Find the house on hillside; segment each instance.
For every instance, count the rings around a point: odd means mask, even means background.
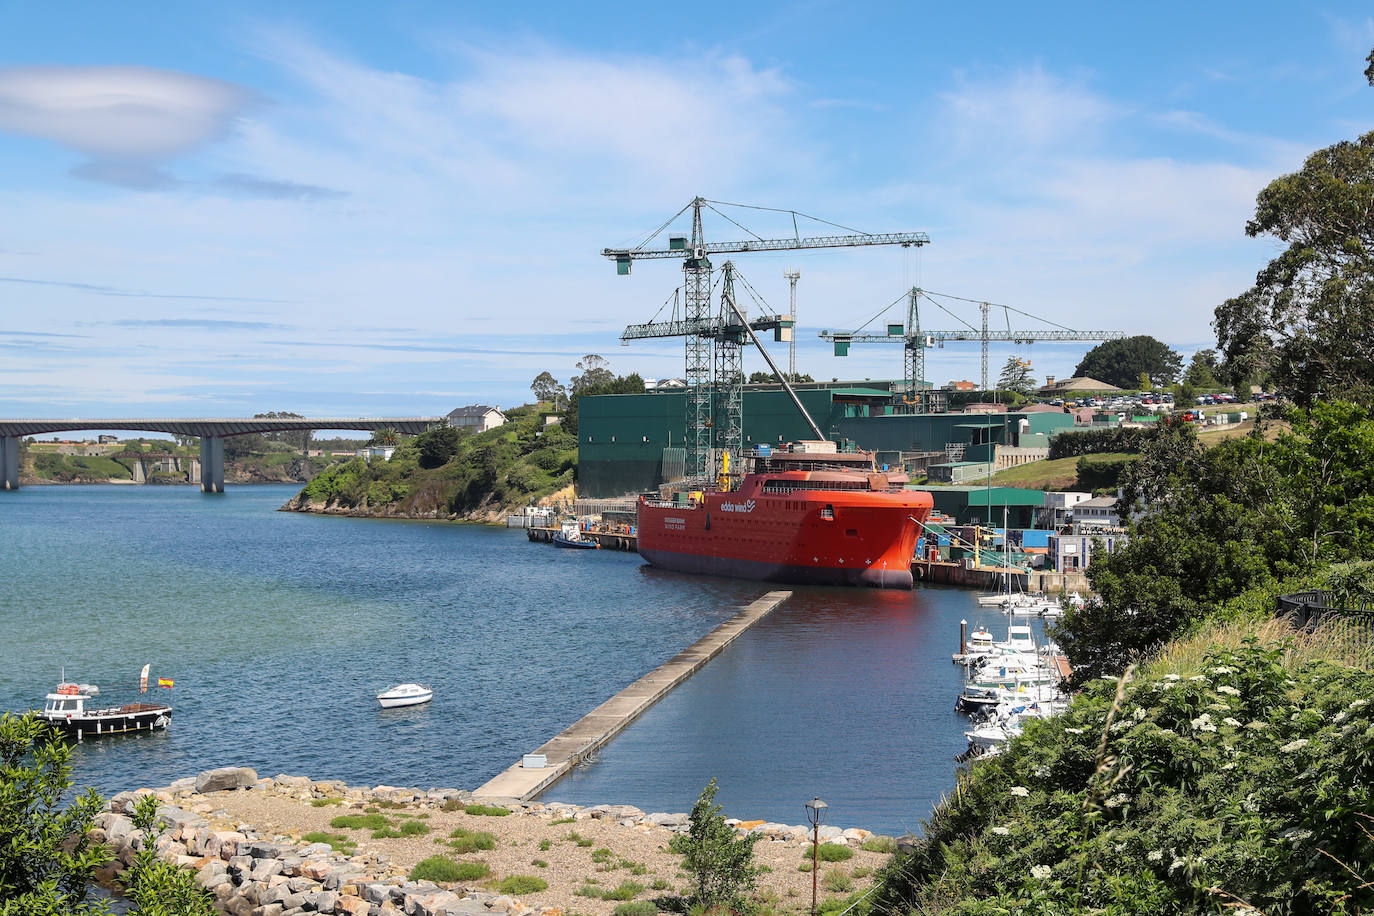
[[[384,461],[389,461],[396,450],[395,446],[377,444],[366,446],[357,450],[356,457],[362,457],[369,463],[375,458],[380,458]]]
[[[478,433],[501,426],[506,422],[506,418],[497,408],[485,405],[472,405],[454,409],[447,416],[450,425],[456,428]]]
[[[944,386],[945,390],[958,392],[978,390],[978,384],[972,381],[964,380],[952,380]]]
[[[1121,522],[1116,510],[1118,499],[1113,496],[1104,496],[1081,501],[1072,506],[1071,511],[1073,523],[1079,531],[1092,529],[1099,530],[1121,528]]]

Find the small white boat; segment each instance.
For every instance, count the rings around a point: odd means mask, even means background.
[[[413,683],[403,683],[377,695],[377,699],[382,708],[391,708],[418,705],[431,701],[433,697],[432,687]]]

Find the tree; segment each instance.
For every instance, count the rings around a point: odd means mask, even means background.
[[[643,393],[645,389],[643,379],[635,372],[627,376],[619,377],[612,376],[610,380],[574,392],[570,398],[568,407],[561,425],[566,432],[577,435],[581,397],[606,394],[630,394]]]
[[[588,354],[575,364],[580,373],[571,378],[571,390],[575,394],[595,386],[606,384],[615,380],[616,376],[610,371],[608,361],[596,354]]]
[[[1194,353],[1184,374],[1183,381],[1195,389],[1199,388],[1208,389],[1222,387],[1217,375],[1219,364],[1217,350],[1208,348],[1199,350]]]
[[[264,434],[264,440],[287,443],[303,454],[307,452],[314,432],[308,429],[302,430],[288,430]],[[285,411],[268,411],[270,412],[254,414],[255,418],[277,419],[275,418],[304,419],[303,415],[297,413]]]
[[[1148,374],[1143,371],[1138,377],[1136,384],[1137,390],[1148,391],[1153,387],[1151,380]]]
[[[1002,371],[997,383],[998,388],[1017,392],[1024,395],[1029,393],[1035,385],[1035,380],[1031,372],[1029,360],[1024,361],[1014,356],[1009,357]]]
[[[157,849],[157,842],[165,830],[157,821],[158,800],[152,795],[144,795],[136,802],[132,817],[134,827],[144,833],[144,838],[129,867],[120,877],[128,898],[137,906],[137,916],[216,916],[212,895],[197,886],[192,873],[160,858]]]
[[[54,729],[32,714],[20,717],[7,712],[0,716],[0,916],[80,916],[109,913],[104,903],[85,901],[93,872],[111,859],[107,849],[90,841],[89,833],[103,802],[92,788],[65,802],[63,797],[71,785],[71,748]]]
[[[694,805],[689,817],[688,833],[676,836],[670,844],[671,850],[684,856],[683,868],[693,875],[693,891],[688,900],[690,906],[707,910],[720,906],[732,912],[744,912],[749,908],[744,894],[755,886],[759,869],[753,865],[753,848],[760,835],[737,836],[721,814],[721,806],[714,804],[717,787],[716,780],[712,778]]]
[[[757,371],[750,374],[747,380],[749,384],[779,384],[779,378],[776,374],[768,372]],[[788,376],[788,381],[792,383],[811,382],[815,380],[808,374],[800,373],[795,373]]]
[[[537,400],[541,402],[548,401],[557,409],[560,403],[566,401],[566,389],[548,370],[542,372],[535,378],[530,386]]]
[[[419,435],[415,442],[418,449],[420,466],[427,469],[441,467],[454,457],[459,450],[462,433],[458,428],[447,425],[441,425],[430,429]]]
[[[398,446],[400,440],[400,435],[396,429],[391,427],[386,427],[376,430],[368,441],[368,445]]]
[[[1160,341],[1148,335],[1139,335],[1127,338],[1107,341],[1089,350],[1073,372],[1075,377],[1090,377],[1121,388],[1132,388],[1136,386],[1142,374],[1147,375],[1152,385],[1166,386],[1175,383],[1181,368],[1181,356]]]
[[[1300,171],[1276,179],[1258,194],[1255,213],[1244,229],[1250,237],[1272,236],[1288,246],[1258,273],[1254,287],[1216,307],[1213,325],[1225,358],[1224,373],[1233,386],[1271,373],[1273,383],[1305,407],[1320,399],[1336,397],[1374,404],[1374,310],[1374,216],[1368,205],[1374,194],[1374,135],[1371,131],[1353,142],[1343,141],[1309,155]]]

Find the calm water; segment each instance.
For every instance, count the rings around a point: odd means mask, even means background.
[[[275,512],[294,487],[237,487],[218,497],[176,487],[29,487],[0,499],[0,710],[36,706],[59,677],[104,684],[134,680],[141,665],[176,681],[174,726],[162,733],[84,742],[75,753],[76,779],[106,792],[167,782],[209,767],[233,764],[361,784],[475,787],[767,590],[760,583],[689,577],[650,569],[633,553],[562,551],[526,541],[524,532],[436,523],[357,520]],[[916,828],[951,782],[965,722],[952,712],[959,670],[949,662],[961,617],[982,620],[970,592],[934,588],[905,592],[805,588],[603,749],[598,760],[551,789],[546,798],[589,803],[622,801],[650,810],[686,810],[712,775],[729,815],[803,823],[802,801],[819,794],[831,804],[831,822],[892,832]],[[372,695],[405,679],[433,683],[436,701],[416,709],[379,711]]]

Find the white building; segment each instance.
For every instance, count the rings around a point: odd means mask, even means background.
[[[475,433],[482,432],[501,426],[506,422],[506,418],[497,408],[485,405],[472,405],[454,409],[447,416],[450,425],[456,428],[467,430]]]
[[[1118,498],[1111,496],[1105,496],[1081,501],[1072,507],[1073,524],[1080,530],[1097,529],[1113,529],[1122,527],[1116,509]]]
[[[1091,493],[1074,491],[1051,491],[1045,493],[1043,508],[1040,511],[1040,517],[1037,522],[1037,527],[1050,530],[1058,530],[1072,523],[1072,510],[1078,505],[1092,498]]]
[[[395,451],[395,446],[385,445],[371,445],[358,449],[356,453],[357,457],[362,457],[369,462],[375,458],[379,457],[383,460],[390,460]]]

